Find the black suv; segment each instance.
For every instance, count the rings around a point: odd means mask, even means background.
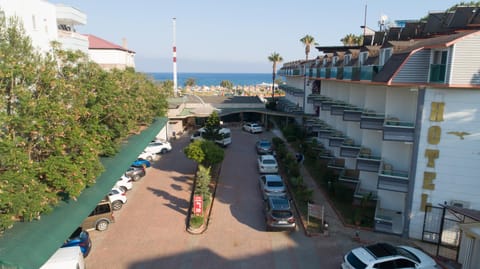
[[[265,211],[266,229],[267,231],[276,230],[289,230],[293,231],[296,227],[296,223],[293,211],[291,206],[290,201],[287,196],[267,196],[267,199],[265,201]]]

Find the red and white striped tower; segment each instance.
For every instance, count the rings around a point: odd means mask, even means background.
[[[173,18],[173,78],[174,96],[176,97],[178,96],[177,81],[177,74],[176,55],[176,18]]]

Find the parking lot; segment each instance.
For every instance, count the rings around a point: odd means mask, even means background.
[[[105,232],[92,231],[93,250],[86,260],[87,268],[278,268],[339,268],[342,257],[354,244],[349,236],[340,234],[336,237],[307,237],[301,229],[294,232],[266,232],[263,211],[263,203],[258,183],[259,175],[256,162],[255,142],[261,138],[271,138],[272,133],[251,134],[237,129],[232,129],[232,144],[227,147],[209,226],[205,233],[198,235],[191,235],[186,230],[186,218],[188,210],[192,180],[196,167],[195,163],[185,157],[182,150],[190,142],[186,136],[172,142],[173,151],[164,155],[149,168],[145,177],[134,184],[134,188],[128,194],[128,203],[119,211],[115,211],[116,222]]]

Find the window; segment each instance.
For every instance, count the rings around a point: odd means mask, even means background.
[[[348,65],[350,63],[351,55],[345,55],[344,60],[344,65]]]
[[[392,269],[396,268],[395,266],[395,262],[393,261],[387,261],[379,263],[378,263],[373,266],[373,268],[384,269]]]
[[[447,60],[447,51],[434,51],[433,54],[433,64],[446,64]]]
[[[392,48],[386,48],[381,50],[380,59],[380,64],[383,65],[386,63],[391,56],[392,52]]]
[[[324,58],[323,60],[323,64],[324,66],[327,65],[327,58]]]
[[[365,65],[367,61],[368,57],[368,52],[361,52],[359,56],[359,61],[360,65]]]
[[[406,259],[399,259],[394,263],[396,263],[396,267],[394,268],[416,268],[415,263]]]

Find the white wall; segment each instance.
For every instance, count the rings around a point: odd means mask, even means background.
[[[421,193],[428,194],[428,202],[435,206],[454,200],[461,200],[470,202],[470,208],[480,210],[480,181],[479,177],[480,155],[480,92],[473,90],[451,89],[427,89],[422,120],[422,127],[420,136],[417,167],[413,197],[412,212],[412,218],[410,226],[410,236],[414,238],[421,238],[421,230],[423,226],[424,213],[420,211]],[[429,120],[431,108],[431,102],[445,102],[444,120],[440,122],[433,122]],[[436,146],[427,143],[428,131],[431,126],[439,126],[441,130],[440,142]],[[426,190],[422,188],[424,172],[436,172],[436,177],[433,182],[435,186],[435,190]],[[435,168],[427,167],[427,159],[424,155],[426,149],[439,149],[439,158],[435,160]],[[459,135],[464,133],[463,140]]]
[[[27,35],[31,38],[33,47],[42,52],[50,51],[50,42],[57,40],[56,6],[43,0],[0,0],[0,9],[4,11],[6,18],[14,16],[18,17],[22,22]]]

